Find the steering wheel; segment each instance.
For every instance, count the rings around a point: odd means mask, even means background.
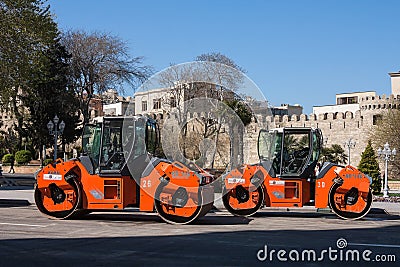
[[[108,160],[106,163],[106,166],[111,166],[115,163],[118,163],[118,168],[120,168],[123,163],[124,156],[123,152],[115,152]]]
[[[309,151],[309,148],[307,147],[305,147],[300,150],[295,151],[294,154],[296,155],[293,155],[297,158],[305,158],[307,155]]]

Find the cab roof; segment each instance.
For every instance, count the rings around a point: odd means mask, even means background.
[[[274,132],[283,133],[284,131],[287,132],[310,132],[315,130],[317,128],[309,127],[282,127],[278,128],[273,128],[269,130],[270,133]]]

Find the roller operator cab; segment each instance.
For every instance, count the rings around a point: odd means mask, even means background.
[[[294,128],[290,127],[259,131],[258,146],[259,163],[251,165],[246,164],[235,169],[224,176],[224,189],[223,202],[228,211],[235,215],[248,216],[253,214],[263,206],[272,207],[301,207],[305,205],[313,205],[317,208],[324,208],[329,207],[340,217],[346,219],[358,219],[367,214],[371,206],[372,196],[370,189],[371,179],[352,166],[342,166],[326,162],[320,168],[318,162],[323,142],[323,138],[320,129],[308,128]]]
[[[214,197],[213,187],[209,183],[214,179],[211,175],[195,165],[187,166],[179,162],[172,162],[156,156],[160,152],[159,143],[160,136],[157,124],[154,120],[143,116],[131,117],[107,117],[99,118],[95,123],[86,125],[83,131],[82,144],[83,152],[81,157],[64,162],[60,159],[45,167],[36,175],[35,201],[39,210],[50,217],[63,219],[99,210],[119,210],[129,207],[138,207],[140,211],[157,212],[162,219],[170,223],[184,224],[189,223],[202,216],[212,208]]]

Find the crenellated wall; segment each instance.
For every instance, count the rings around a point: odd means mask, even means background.
[[[351,138],[356,144],[354,148],[351,148],[351,165],[357,166],[359,162],[368,140],[369,131],[373,128],[376,121],[376,116],[389,109],[396,109],[400,110],[400,99],[391,95],[387,97],[384,95],[379,97],[360,99],[360,110],[353,112],[348,111],[346,112],[326,113],[317,115],[315,114],[306,114],[287,116],[289,115],[279,116],[268,116],[256,115],[250,124],[245,128],[245,132],[243,140],[243,161],[246,163],[258,163],[257,141],[260,128],[269,129],[283,127],[309,127],[320,128],[324,137],[324,145],[329,147],[333,144],[341,145],[348,155],[348,148],[343,144]],[[201,113],[195,113],[187,114],[187,120],[189,121],[194,118],[209,117],[211,114]],[[154,118],[162,122],[169,116],[165,112],[162,114],[153,114]],[[223,129],[228,129],[230,125],[223,125]]]
[[[383,96],[361,98],[359,103],[361,111],[362,110],[366,110],[385,109],[400,109],[399,104],[400,106],[400,96],[395,97],[394,95],[389,95],[388,97],[385,95],[381,95]]]

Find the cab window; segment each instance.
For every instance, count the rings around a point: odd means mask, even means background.
[[[289,131],[284,133],[283,147],[282,162],[282,175],[288,174],[291,175],[300,175],[308,162],[310,151],[310,137],[309,133],[299,132],[291,132]]]
[[[148,152],[154,155],[157,148],[158,142],[158,135],[157,131],[156,124],[155,122],[149,120],[146,125],[146,148]]]
[[[120,170],[123,166],[125,162],[125,159],[122,147],[122,132],[121,134],[122,126],[122,121],[105,121],[104,123],[103,136],[103,140],[101,148],[100,170]]]
[[[95,169],[98,167],[99,159],[100,155],[101,137],[101,124],[88,124],[86,125],[85,125],[83,134],[82,143],[83,154],[89,156],[91,159]]]

